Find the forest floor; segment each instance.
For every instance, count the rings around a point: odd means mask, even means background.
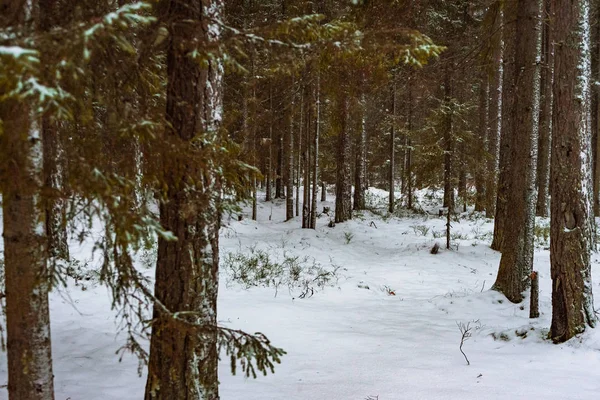
[[[427,201],[421,192],[422,207],[432,213],[385,217],[366,210],[351,221],[328,228],[329,216],[320,215],[317,230],[300,229],[300,217],[284,223],[285,205],[282,199],[270,204],[259,200],[257,221],[250,220],[248,207],[243,208],[244,219],[225,217],[221,235],[222,267],[218,308],[220,324],[249,332],[261,332],[287,352],[273,374],[252,379],[231,375],[227,357],[220,364],[221,398],[225,400],[285,400],[508,399],[597,399],[600,395],[600,327],[559,346],[546,340],[551,320],[551,288],[547,220],[538,220],[535,262],[540,278],[540,319],[529,319],[529,297],[521,304],[513,304],[491,289],[501,254],[490,249],[493,221],[467,213],[452,225],[453,249],[445,250],[445,218],[438,217],[435,199]],[[124,400],[143,398],[145,375],[137,376],[137,358],[126,354],[121,362],[116,354],[125,337],[116,333],[115,311],[111,311],[108,289],[90,282],[75,284],[71,279],[67,288],[51,293],[51,311],[56,400]],[[245,273],[245,285],[235,279],[240,258],[263,254],[283,267],[284,274],[274,279],[278,287],[250,287],[252,279]],[[595,306],[600,309],[600,267],[598,254],[593,255]],[[460,324],[469,325],[472,336],[462,345],[470,366],[459,349],[461,338]],[[384,205],[386,192],[370,190],[370,204]],[[7,384],[6,358],[4,352],[0,357],[0,386]],[[72,251],[83,262],[90,257],[90,248],[83,246]],[[429,252],[436,241],[442,247],[436,256]],[[325,207],[334,207],[334,202],[319,202],[319,212]],[[7,399],[6,387],[0,389],[0,399]],[[144,271],[152,277],[151,267]]]

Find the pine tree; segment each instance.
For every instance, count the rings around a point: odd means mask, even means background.
[[[541,49],[541,1],[524,0],[517,3],[516,35],[514,49],[515,69],[514,73],[512,114],[504,116],[512,119],[510,135],[505,139],[510,141],[511,163],[507,176],[510,183],[510,191],[504,194],[506,201],[502,253],[498,275],[493,288],[505,294],[510,301],[517,302],[522,301],[522,293],[528,286],[533,263],[533,243],[536,196],[535,177],[537,161],[537,152],[540,82],[539,60]]]
[[[46,232],[46,210],[42,194],[44,171],[43,135],[38,107],[22,98],[7,96],[0,103],[0,145],[3,153],[8,159],[2,160],[3,178],[1,182],[5,273],[8,375],[8,389],[11,400],[54,400],[54,395],[48,294],[50,287],[48,264],[48,244]],[[12,28],[25,34],[48,28],[34,19],[33,10],[39,6],[36,2],[6,1],[0,1],[0,9],[7,18],[0,18],[0,28]],[[17,63],[21,57],[36,58],[39,53],[23,49],[23,53],[13,55]],[[41,6],[39,11],[44,18],[52,10],[48,7]],[[14,88],[4,86],[0,81],[0,93],[9,93]],[[17,82],[5,82],[10,85]],[[13,57],[8,50],[8,56]]]
[[[590,76],[590,29],[589,12],[590,2],[586,0],[567,1],[563,0],[552,0],[552,12],[561,17],[554,20],[555,59],[553,92],[554,96],[550,190],[551,194],[551,246],[550,250],[552,285],[552,320],[550,336],[554,342],[563,342],[582,332],[588,327],[595,327],[597,320],[593,306],[590,260],[593,226],[591,183]]]
[[[219,249],[218,245],[221,208],[219,167],[215,162],[221,117],[222,87],[222,67],[217,56],[209,58],[204,67],[189,55],[195,51],[211,51],[219,39],[219,29],[213,21],[219,18],[223,7],[222,0],[210,0],[201,2],[173,0],[166,3],[160,15],[170,29],[170,36],[167,51],[167,72],[168,76],[166,114],[169,127],[166,138],[168,142],[192,145],[200,137],[205,161],[202,165],[189,162],[186,157],[167,152],[163,155],[163,165],[167,186],[167,193],[160,205],[160,221],[162,226],[177,237],[176,242],[159,237],[156,273],[154,316],[145,398],[149,400],[167,399],[214,400],[219,399],[217,335],[216,329]],[[166,316],[163,306],[172,313],[181,314],[185,322],[206,325],[206,330],[199,332]]]

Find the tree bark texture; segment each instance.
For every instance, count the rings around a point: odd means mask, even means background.
[[[42,141],[39,127],[27,105],[8,100],[0,105],[0,116],[3,121],[5,154],[10,154],[11,158],[6,162],[8,179],[2,184],[3,229],[5,268],[8,378],[8,391],[11,400],[54,400],[49,308],[48,299],[47,242],[45,230],[45,218],[44,205],[41,200],[42,184]]]
[[[488,132],[489,128],[489,97],[490,85],[488,73],[484,70],[481,78],[479,90],[479,123],[477,141],[477,148],[478,156],[481,161],[475,168],[475,184],[476,188],[475,211],[482,212],[485,208],[485,185],[486,181],[485,176],[485,155],[486,141],[489,135]]]
[[[366,97],[364,93],[361,96],[360,106],[362,115],[361,116],[361,124],[358,138],[357,138],[355,170],[354,200],[353,209],[356,210],[364,210],[366,205],[365,203],[366,179],[366,135],[367,137],[366,128]]]
[[[48,297],[49,288],[48,263],[48,246],[46,232],[46,207],[43,188],[45,176],[44,172],[43,131],[37,115],[32,111],[36,106],[10,98],[0,101],[0,118],[3,132],[0,143],[7,158],[1,161],[7,178],[0,182],[0,191],[2,195],[3,230],[5,273],[8,382],[8,391],[10,400],[54,400],[50,321]],[[27,26],[31,18],[31,10],[27,8],[38,6],[37,1],[27,4],[21,1],[0,0],[0,8],[9,16],[8,23],[18,31],[28,30],[32,25]],[[45,20],[49,19],[51,8],[43,4],[41,11]],[[45,24],[34,25],[37,29],[46,29]],[[0,26],[4,28],[5,21],[0,15]]]
[[[561,16],[555,20],[555,79],[553,87],[554,97],[550,188],[551,194],[551,247],[550,252],[552,284],[552,318],[550,337],[556,342],[564,342],[589,327],[596,326],[596,316],[594,312],[590,264],[593,225],[592,212],[592,184],[590,96],[590,45],[589,0],[552,0],[552,11]]]
[[[43,173],[45,197],[46,229],[48,254],[52,262],[59,260],[65,261],[69,259],[68,238],[66,224],[66,201],[64,191],[65,173],[65,157],[61,137],[61,123],[53,118],[47,111],[41,118],[43,150],[44,158]],[[60,7],[59,1],[54,0],[39,0],[39,20],[38,29],[42,32],[46,32],[59,25],[65,12],[65,6]],[[49,64],[57,62],[51,59],[52,55],[46,52],[44,61]],[[52,77],[47,75],[46,79],[52,82]]]
[[[352,183],[351,164],[351,145],[350,124],[349,95],[347,91],[343,92],[342,97],[339,101],[341,122],[341,126],[338,135],[338,149],[337,165],[336,188],[336,200],[335,223],[344,222],[352,218],[352,200],[351,187]]]
[[[390,213],[394,213],[395,203],[395,126],[394,128],[396,113],[396,90],[395,73],[392,78],[393,80],[392,84],[391,97],[391,110],[392,116],[390,132],[390,139],[389,182],[389,201],[388,210]]]
[[[293,184],[294,168],[294,164],[293,139],[294,135],[293,131],[294,127],[294,109],[295,105],[294,96],[295,86],[293,81],[292,86],[290,106],[289,125],[289,129],[286,130],[287,134],[285,136],[284,144],[286,149],[285,160],[286,198],[286,221],[293,219],[294,215],[294,188]]]
[[[505,4],[503,31],[504,54],[503,61],[502,110],[499,163],[499,168],[493,241],[491,245],[491,249],[502,251],[505,232],[505,223],[507,218],[507,203],[510,190],[510,171],[512,163],[512,138],[514,127],[514,105],[515,77],[516,72],[515,65],[516,19],[516,2],[509,2]]]
[[[406,164],[405,168],[407,193],[407,208],[412,210],[413,204],[413,188],[412,165],[412,141],[411,137],[413,126],[413,84],[414,78],[412,74],[408,77],[408,93],[407,130],[406,155]],[[366,168],[365,170],[365,180],[366,178]]]
[[[444,149],[444,194],[443,207],[447,208],[449,213],[453,212],[454,204],[454,188],[452,176],[453,170],[452,160],[454,152],[453,123],[453,111],[451,106],[452,96],[452,90],[451,67],[447,66],[445,70],[444,93],[444,101],[446,104],[448,110],[445,119],[445,124],[443,133]],[[449,247],[449,239],[448,241],[448,249]]]
[[[538,127],[540,87],[541,20],[542,0],[518,0],[515,52],[515,72],[513,113],[504,117],[513,119],[512,133],[507,139],[511,140],[511,164],[508,175],[511,190],[505,194],[510,211],[506,210],[502,251],[498,275],[493,288],[503,293],[511,302],[520,302],[523,298],[523,292],[529,285],[533,262],[535,213],[537,191],[535,183],[537,160]]]
[[[549,215],[549,181],[551,140],[552,122],[552,103],[553,99],[552,92],[553,72],[554,62],[553,57],[554,53],[550,25],[550,0],[544,0],[543,37],[541,83],[540,113],[539,122],[538,158],[537,165],[537,182],[538,192],[536,208],[536,215],[546,217]]]
[[[168,139],[184,145],[201,133],[207,156],[202,166],[189,160],[168,158],[163,160],[165,177],[168,185],[167,198],[160,206],[160,220],[163,228],[172,232],[177,238],[176,242],[159,238],[155,290],[156,299],[172,313],[187,312],[192,314],[181,318],[192,324],[205,325],[208,329],[201,332],[171,318],[155,303],[145,399],[150,400],[184,399],[189,400],[215,400],[219,398],[217,369],[218,361],[216,325],[217,319],[218,264],[218,236],[220,221],[220,179],[210,146],[217,141],[222,109],[222,67],[218,59],[211,59],[204,68],[188,55],[199,47],[201,51],[207,49],[220,38],[220,29],[210,21],[219,17],[223,6],[223,0],[171,0],[164,17],[171,33],[167,51],[167,72],[168,76],[166,118],[171,128],[166,133]]]
[[[311,201],[310,224],[310,228],[316,229],[317,211],[318,182],[319,176],[319,146],[321,122],[321,100],[320,73],[317,71],[317,83],[315,91],[315,134],[313,140],[312,179],[312,192]]]
[[[499,144],[501,132],[503,105],[503,60],[504,54],[503,29],[503,10],[498,6],[495,21],[492,28],[495,33],[492,38],[493,48],[493,70],[490,79],[490,94],[489,115],[488,119],[489,127],[486,148],[489,157],[487,163],[485,191],[485,203],[486,217],[491,218],[495,216],[496,210],[497,189],[499,169]]]

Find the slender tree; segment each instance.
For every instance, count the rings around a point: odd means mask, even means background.
[[[353,210],[361,210],[365,209],[365,193],[366,187],[365,183],[366,177],[366,138],[367,134],[366,129],[366,95],[362,92],[360,103],[361,116],[360,117],[361,121],[356,144],[355,171],[354,197]]]
[[[315,132],[313,140],[313,149],[314,147],[312,163],[312,192],[311,197],[310,228],[316,229],[317,211],[318,182],[319,176],[319,145],[321,126],[321,94],[320,75],[320,71],[317,71],[315,94]]]
[[[286,221],[294,218],[294,187],[293,183],[294,169],[294,145],[293,141],[294,135],[294,119],[295,97],[295,82],[292,80],[289,119],[289,128],[286,130],[286,134],[284,138],[284,144],[286,149],[285,160],[286,195]]]
[[[390,213],[394,213],[395,203],[395,148],[396,134],[395,130],[396,104],[396,87],[395,72],[392,77],[391,88],[391,120],[390,133],[389,156],[389,201],[388,210]]]
[[[338,145],[337,149],[338,153],[337,162],[336,187],[336,198],[335,221],[337,223],[346,221],[352,219],[351,177],[351,151],[350,118],[350,108],[349,89],[346,87],[339,99],[339,105],[340,128],[338,134]]]

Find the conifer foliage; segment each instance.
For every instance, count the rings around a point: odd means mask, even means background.
[[[255,0],[167,0],[145,1],[103,0],[0,0],[0,188],[3,230],[4,304],[10,400],[54,400],[49,294],[75,276],[68,246],[93,240],[99,282],[107,286],[127,339],[122,349],[138,355],[141,368],[148,368],[145,399],[218,400],[219,394],[218,364],[223,357],[248,377],[272,373],[286,352],[260,333],[252,334],[218,324],[219,234],[224,214],[244,218],[239,205],[252,201],[252,220],[262,219],[260,203],[285,202],[285,222],[291,227],[313,229],[345,223],[371,207],[367,190],[373,186],[388,191],[385,219],[425,211],[414,193],[421,188],[443,193],[443,205],[448,251],[452,251],[452,221],[464,212],[495,219],[492,249],[503,252],[494,288],[516,303],[523,300],[532,275],[535,216],[551,211],[552,341],[563,342],[597,324],[592,298],[590,255],[594,247],[593,200],[599,198],[600,164],[598,153],[598,89],[593,77],[599,75],[600,63],[590,52],[600,34],[590,35],[598,13],[588,0],[449,1]],[[156,252],[155,276],[150,278],[138,267],[142,252]],[[329,190],[335,193],[335,210],[324,209],[319,210]]]

